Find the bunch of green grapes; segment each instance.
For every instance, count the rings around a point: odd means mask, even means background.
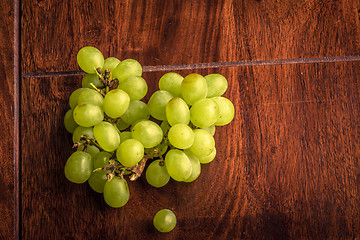
[[[228,88],[228,82],[224,76],[217,74],[211,74],[204,77],[198,74],[190,74],[184,78],[179,74],[170,72],[162,76],[159,81],[159,90],[152,94],[148,102],[142,101],[148,90],[147,82],[142,78],[142,66],[136,60],[128,59],[121,61],[113,57],[105,59],[98,49],[89,46],[81,49],[77,55],[77,61],[80,67],[86,74],[82,80],[82,87],[74,91],[70,96],[69,101],[70,109],[66,113],[64,119],[65,128],[73,134],[72,138],[77,151],[70,156],[65,165],[65,175],[68,180],[75,183],[83,183],[87,181],[92,189],[98,193],[102,193],[105,201],[108,205],[115,208],[125,206],[130,196],[126,175],[131,181],[139,178],[144,171],[147,182],[152,186],[159,188],[167,184],[171,178],[176,181],[191,182],[199,177],[201,170],[201,164],[207,164],[215,158],[216,152],[214,136],[216,126],[222,126],[231,122],[234,117],[234,106],[230,100],[222,96]]]

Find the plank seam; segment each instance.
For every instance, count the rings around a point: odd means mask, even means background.
[[[21,52],[21,38],[21,4],[20,0],[14,0],[14,157],[14,198],[14,239],[20,239],[21,233],[21,223],[20,225],[21,217],[21,185],[20,176],[21,172],[20,145],[20,120],[21,92],[21,58],[20,60]]]
[[[237,67],[265,66],[279,65],[302,64],[324,63],[345,62],[360,61],[360,56],[346,56],[342,57],[332,57],[310,58],[283,59],[273,60],[250,60],[227,62],[201,63],[192,64],[172,65],[146,66],[143,67],[143,72],[154,72],[169,71],[190,70],[201,69],[214,68]],[[55,71],[53,72],[49,72],[31,73],[21,74],[22,78],[32,78],[53,77],[72,76],[81,75],[85,73],[82,71]]]

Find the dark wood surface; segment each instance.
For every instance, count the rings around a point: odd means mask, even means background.
[[[0,76],[1,85],[0,90],[0,112],[2,117],[0,122],[1,136],[2,140],[0,142],[0,239],[11,239],[14,233],[14,164],[13,160],[14,152],[14,121],[13,117],[14,109],[14,55],[14,42],[13,38],[14,34],[14,11],[11,0],[2,1],[2,6],[0,10]]]
[[[24,1],[22,16],[22,73],[69,70],[79,69],[76,63],[76,54],[80,47],[87,45],[97,46],[106,56],[115,56],[121,59],[134,58],[144,65],[159,65],[201,63],[246,60],[259,60],[359,55],[360,43],[359,45],[360,27],[359,16],[360,2],[355,0],[285,1],[276,1],[246,0],[242,1],[230,0],[216,0],[196,1],[184,0],[170,1],[154,0],[124,1],[91,1],[56,0],[52,1]]]
[[[203,166],[199,179],[189,185],[172,181],[164,188],[156,189],[149,186],[144,178],[129,184],[131,197],[127,205],[120,209],[112,209],[105,204],[100,194],[93,192],[87,184],[77,185],[65,180],[63,169],[66,161],[71,152],[71,137],[63,127],[63,117],[68,108],[68,99],[72,91],[80,86],[81,76],[25,77],[21,78],[21,145],[21,188],[19,193],[14,192],[14,100],[13,56],[14,52],[13,5],[8,1],[1,10],[0,66],[3,71],[0,104],[3,117],[1,123],[4,139],[1,143],[0,206],[0,239],[8,239],[14,236],[14,226],[19,225],[18,233],[22,239],[291,239],[360,239],[360,61],[300,64],[261,66],[194,69],[177,71],[184,76],[195,71],[204,75],[215,72],[225,75],[229,82],[229,88],[225,95],[233,101],[236,111],[235,119],[230,125],[218,128],[215,136],[218,155],[212,163]],[[85,45],[97,46],[106,56],[115,56],[120,59],[133,58],[148,66],[236,61],[336,57],[360,56],[360,3],[356,0],[291,1],[286,2],[253,0],[235,1],[88,1],[39,1],[21,1],[21,70],[23,75],[61,71],[77,71],[76,52]],[[160,234],[152,226],[153,215],[161,208],[173,208],[178,220],[176,228],[169,234]],[[157,89],[157,81],[165,72],[156,71],[143,74],[149,85],[149,94]],[[20,218],[18,224],[14,218],[15,194],[20,194]]]

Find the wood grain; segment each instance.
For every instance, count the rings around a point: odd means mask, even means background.
[[[39,0],[34,2],[22,1],[22,68],[24,73],[77,70],[76,53],[82,46],[91,45],[97,47],[104,53],[105,57],[114,56],[120,59],[133,58],[145,65],[187,64],[247,60],[259,60],[360,55],[360,40],[359,1],[355,0],[288,1],[232,0],[183,1],[179,0],[167,1],[154,0],[124,1],[75,1],[69,0],[43,1]]]
[[[2,74],[0,76],[1,85],[0,90],[0,111],[2,115],[0,123],[0,127],[2,130],[2,139],[0,142],[0,170],[1,168],[0,177],[0,239],[11,239],[14,232],[14,165],[13,161],[14,151],[14,128],[13,123],[14,99],[14,58],[14,42],[12,38],[14,34],[13,25],[14,27],[14,10],[12,5],[12,1],[4,1],[0,10],[0,70]]]
[[[144,179],[129,183],[131,196],[127,205],[119,210],[107,207],[100,194],[94,193],[87,184],[72,184],[65,179],[63,169],[67,158],[71,153],[71,137],[63,127],[63,116],[68,108],[68,98],[71,92],[80,86],[80,77],[44,78],[27,78],[22,81],[22,224],[22,238],[29,239],[183,239],[355,239],[360,237],[360,170],[359,166],[360,148],[360,90],[359,86],[360,64],[356,62],[218,69],[229,80],[229,88],[225,95],[233,101],[236,111],[235,119],[230,125],[218,128],[215,136],[218,155],[212,163],[203,166],[201,175],[195,182],[188,184],[172,181],[163,188],[155,189],[149,186]],[[173,209],[178,219],[177,227],[169,234],[160,234],[151,226],[154,213],[163,208]],[[157,82],[163,73],[144,73],[151,92],[157,89]],[[193,72],[204,74],[213,73],[212,69],[178,72],[183,75]]]

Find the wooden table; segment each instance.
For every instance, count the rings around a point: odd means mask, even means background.
[[[4,0],[0,9],[1,21],[0,44],[1,90],[0,105],[2,116],[1,120],[0,239],[277,239],[360,239],[360,24],[360,4],[359,0],[279,1],[272,0],[174,1],[147,0],[127,1],[108,1],[38,0],[34,1]],[[172,182],[160,189],[151,188],[143,178],[129,184],[131,196],[127,205],[120,209],[112,209],[105,204],[101,195],[93,192],[87,184],[75,185],[66,180],[63,171],[64,165],[72,150],[71,135],[63,128],[63,117],[68,108],[68,99],[72,91],[82,85],[76,60],[77,51],[87,44],[100,49],[106,57],[114,56],[120,59],[135,58],[144,66],[144,76],[149,86],[148,98],[158,87],[157,82],[164,73],[174,71],[184,76],[190,73],[221,73],[229,80],[229,90],[224,94],[234,102],[236,113],[233,123],[217,129],[215,137],[218,154],[213,162],[203,166],[200,178],[190,184]],[[158,233],[152,226],[153,215],[161,208],[172,208],[176,214],[178,221],[176,228],[168,234]]]

